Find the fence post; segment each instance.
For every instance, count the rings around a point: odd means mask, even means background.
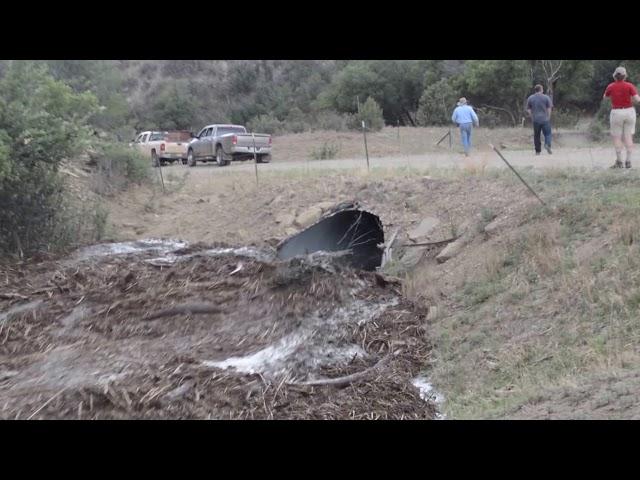
[[[256,148],[255,139],[255,135],[253,132],[252,134],[253,147],[254,163],[255,171],[256,183],[257,187],[259,185],[258,174],[258,170],[257,163],[258,163],[257,159]]]
[[[364,120],[363,119],[362,124],[364,141],[365,151],[368,171],[370,171],[369,157],[368,152],[367,142],[366,133],[366,125]]]

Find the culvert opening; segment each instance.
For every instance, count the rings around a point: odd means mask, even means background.
[[[277,258],[284,260],[321,251],[330,252],[350,251],[345,258],[345,262],[356,268],[370,271],[381,265],[383,251],[379,246],[384,244],[384,234],[382,225],[379,217],[367,211],[356,208],[347,208],[329,214],[313,225],[299,233],[283,241],[277,248]]]

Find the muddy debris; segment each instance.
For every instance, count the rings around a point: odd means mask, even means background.
[[[137,244],[101,246],[91,256],[86,250],[61,261],[49,260],[26,267],[25,272],[1,272],[14,279],[0,289],[0,418],[68,419],[433,419],[438,412],[434,400],[421,398],[421,390],[412,383],[429,362],[430,348],[426,335],[424,313],[400,296],[397,282],[379,280],[380,274],[356,269],[336,251],[278,260],[273,249],[222,245],[144,242]],[[362,215],[359,228],[377,226],[375,218]],[[372,265],[372,254],[357,255]],[[27,301],[8,294],[19,292]],[[373,240],[383,243],[374,233]]]

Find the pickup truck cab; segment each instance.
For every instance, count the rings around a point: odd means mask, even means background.
[[[246,160],[254,158],[254,149],[258,163],[268,163],[271,159],[271,136],[266,134],[247,133],[245,126],[222,124],[213,124],[204,127],[188,145],[187,156],[187,164],[192,167],[196,165],[196,161],[204,161],[215,160],[219,166],[226,166],[233,160]]]
[[[187,150],[191,137],[190,132],[176,131],[146,131],[141,133],[133,140],[132,145],[145,155],[149,156],[153,166],[157,166],[161,163],[169,162],[172,164],[176,161],[181,161],[186,165],[187,157]]]

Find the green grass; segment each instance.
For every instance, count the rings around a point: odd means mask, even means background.
[[[450,418],[487,418],[500,417],[526,403],[536,402],[543,391],[561,386],[578,378],[588,378],[604,371],[622,371],[635,366],[640,358],[640,204],[640,177],[634,172],[624,175],[567,170],[544,172],[526,172],[533,187],[544,191],[549,208],[535,205],[522,213],[523,224],[497,247],[494,255],[483,255],[481,273],[467,279],[454,297],[455,303],[462,307],[440,317],[432,326],[434,353],[432,381],[446,396],[445,411]],[[576,257],[576,249],[587,242],[594,242],[600,247],[579,261]],[[494,174],[496,181],[513,182],[508,176]]]

